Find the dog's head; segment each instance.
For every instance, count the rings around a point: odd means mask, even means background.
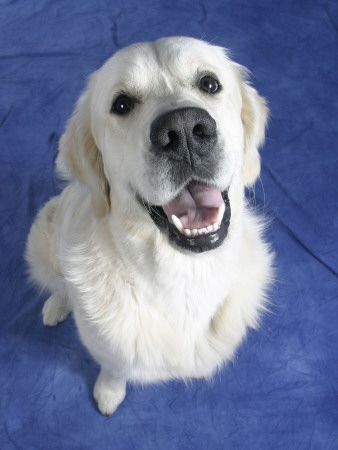
[[[91,188],[94,209],[98,217],[109,214],[112,196],[121,196],[120,201],[133,200],[146,221],[151,217],[158,228],[169,234],[170,240],[185,249],[198,252],[218,247],[226,237],[230,219],[230,204],[231,192],[254,183],[260,171],[259,145],[263,142],[267,113],[265,102],[247,82],[247,71],[230,60],[223,49],[192,38],[165,38],[152,43],[136,44],[117,53],[92,75],[87,89],[82,96],[61,140],[57,168],[68,179],[77,178]]]

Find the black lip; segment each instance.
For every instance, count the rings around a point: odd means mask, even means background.
[[[226,207],[220,228],[216,231],[205,235],[201,235],[193,237],[188,237],[179,232],[179,230],[172,224],[168,220],[161,206],[154,206],[150,205],[139,198],[138,199],[145,208],[156,225],[162,232],[169,232],[169,240],[178,246],[184,249],[195,253],[199,253],[215,249],[223,243],[227,235],[231,216],[231,211],[230,202],[228,196],[228,191],[223,191],[222,196],[225,203]]]

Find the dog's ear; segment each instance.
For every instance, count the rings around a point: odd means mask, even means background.
[[[268,108],[266,104],[265,99],[258,95],[257,91],[248,83],[248,73],[246,69],[240,66],[236,66],[239,70],[242,101],[241,117],[244,128],[244,151],[243,174],[244,185],[249,186],[253,185],[260,173],[261,164],[260,163],[260,156],[258,151],[259,147],[263,144],[265,136],[265,130],[268,117]]]
[[[67,125],[66,130],[59,142],[59,152],[56,161],[56,168],[62,179],[71,180],[77,179],[87,184],[91,190],[93,207],[95,215],[99,218],[104,216],[109,212],[110,204],[109,198],[110,189],[108,181],[105,175],[104,170],[102,155],[94,140],[91,129],[91,124],[88,88],[81,96],[73,113]]]

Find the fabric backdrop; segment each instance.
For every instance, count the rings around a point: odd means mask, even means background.
[[[0,261],[1,265],[0,312],[0,449],[331,449],[338,449],[338,361],[337,262],[338,194],[337,190],[338,94],[338,4],[336,0],[299,1],[229,0],[190,1],[122,0],[0,0]],[[59,192],[59,183],[53,172],[57,143],[88,76],[118,49],[129,44],[172,35],[184,35],[200,38],[231,49],[232,58],[252,70],[254,86],[269,100],[271,115],[266,144],[262,152],[263,163],[261,179],[248,194],[259,210],[263,210],[271,222],[268,237],[276,252],[278,278],[271,295],[271,313],[266,315],[259,330],[250,333],[233,361],[209,383],[200,381],[187,385],[176,382],[147,387],[129,386],[125,402],[111,418],[100,416],[92,397],[92,388],[99,369],[79,341],[73,318],[50,330],[42,327],[41,312],[44,296],[33,290],[26,281],[23,254],[27,233],[38,210],[49,198]]]

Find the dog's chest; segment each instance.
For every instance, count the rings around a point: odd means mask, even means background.
[[[146,310],[148,308],[161,316],[177,331],[183,332],[186,330],[200,332],[204,332],[207,327],[220,306],[226,300],[229,289],[229,284],[220,272],[204,265],[193,264],[190,266],[173,266],[171,270],[154,273],[151,280],[139,279],[138,289],[135,285],[135,296],[140,306],[140,313],[142,313],[142,304]]]
[[[135,252],[125,259],[106,248],[96,241],[97,245],[82,244],[77,255],[77,250],[74,246],[70,255],[67,278],[76,289],[81,309],[86,315],[96,318],[99,324],[101,316],[106,321],[111,317],[112,324],[119,316],[119,323],[128,325],[131,321],[152,326],[152,322],[165,322],[175,332],[182,332],[186,329],[204,332],[220,306],[228,297],[232,282],[233,264],[229,264],[227,252],[220,249],[207,254],[187,256],[175,251],[155,258],[142,252]],[[81,266],[77,263],[81,259]],[[84,253],[83,246],[87,247]]]
[[[170,254],[166,251],[155,258],[144,252],[133,252],[133,258],[124,252],[125,260],[119,252],[101,244],[100,239],[80,239],[80,245],[72,245],[72,251],[63,256],[66,263],[64,275],[70,290],[69,295],[73,301],[74,315],[83,341],[98,360],[115,360],[117,353],[134,378],[152,380],[155,373],[164,379],[172,373],[191,374],[198,376],[203,372],[196,370],[198,357],[196,348],[204,347],[214,317],[221,306],[226,301],[231,288],[232,266],[227,259],[227,252],[220,249],[205,255],[195,255],[191,258],[174,251]],[[203,362],[202,367],[210,367]]]

